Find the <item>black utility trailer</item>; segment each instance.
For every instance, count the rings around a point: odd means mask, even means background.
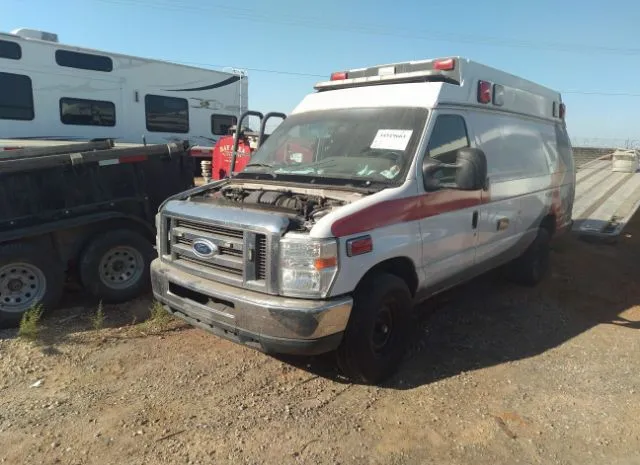
[[[102,301],[114,303],[129,300],[143,293],[149,286],[149,265],[155,254],[155,215],[159,206],[167,197],[193,187],[193,162],[187,143],[176,143],[119,148],[110,140],[85,143],[25,149],[0,152],[0,326],[14,326],[25,311],[41,303],[46,310],[56,306],[63,295],[63,288],[67,279],[75,279],[90,293]]]

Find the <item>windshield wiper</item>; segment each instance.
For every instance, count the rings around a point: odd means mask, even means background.
[[[245,165],[245,168],[255,167],[272,168],[273,168],[273,165],[268,163],[252,163]]]

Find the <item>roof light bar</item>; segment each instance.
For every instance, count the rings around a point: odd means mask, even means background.
[[[444,59],[398,63],[331,73],[330,81],[320,82],[314,86],[316,90],[324,90],[340,88],[391,83],[410,82],[417,82],[430,80],[447,82],[458,85],[461,81],[461,75],[456,58],[448,58]]]

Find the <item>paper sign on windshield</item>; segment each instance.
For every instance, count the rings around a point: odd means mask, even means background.
[[[413,130],[412,130],[379,129],[373,141],[370,146],[370,148],[374,149],[393,150],[404,151],[409,143]]]

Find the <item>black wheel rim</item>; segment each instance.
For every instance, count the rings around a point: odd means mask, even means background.
[[[384,354],[394,337],[393,303],[387,300],[379,307],[377,311],[371,336],[371,343],[373,352],[379,355]]]

